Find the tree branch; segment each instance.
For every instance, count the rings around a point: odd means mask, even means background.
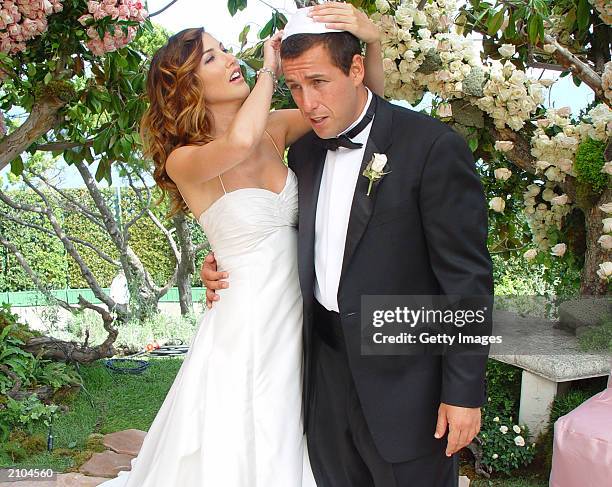
[[[94,141],[90,139],[82,142],[61,141],[51,142],[44,144],[38,144],[34,145],[34,149],[40,151],[62,151],[68,149],[84,147],[92,147]]]
[[[604,95],[601,77],[590,67],[565,47],[559,44],[557,40],[548,34],[545,34],[544,41],[546,44],[550,44],[557,47],[553,54],[555,58],[562,66],[570,71],[591,88],[595,93],[596,97],[611,106],[611,102]]]
[[[151,18],[158,15],[162,13],[167,9],[178,1],[179,0],[172,0],[171,2],[159,10],[153,13],[149,14],[148,18]]]
[[[8,135],[0,139],[0,171],[22,153],[37,139],[61,123],[62,118],[58,111],[67,103],[59,98],[47,98],[35,103],[26,121],[19,127]]]

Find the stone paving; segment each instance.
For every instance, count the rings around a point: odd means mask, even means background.
[[[111,478],[115,477],[119,471],[130,469],[130,460],[137,455],[142,445],[146,432],[134,429],[126,430],[105,435],[101,443],[109,449],[99,453],[94,453],[91,458],[80,467],[78,472],[58,474],[57,480],[49,481],[32,481],[26,480],[18,482],[0,482],[0,487],[58,487],[94,487]],[[470,481],[465,475],[459,478],[459,487],[469,487]]]

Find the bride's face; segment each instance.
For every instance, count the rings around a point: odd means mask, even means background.
[[[200,61],[197,72],[203,82],[204,88],[204,95],[207,105],[212,105],[239,100],[243,100],[248,96],[250,92],[249,88],[244,79],[237,61],[234,55],[228,52],[221,43],[208,33],[203,33],[203,43],[204,53]]]

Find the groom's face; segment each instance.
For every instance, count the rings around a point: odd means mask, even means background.
[[[359,90],[362,85],[364,74],[363,58],[359,55],[355,55],[348,75],[335,65],[325,45],[315,45],[296,58],[282,60],[282,67],[286,82],[298,107],[317,135],[322,138],[330,138],[335,137],[349,126],[359,115],[362,108],[359,101]]]

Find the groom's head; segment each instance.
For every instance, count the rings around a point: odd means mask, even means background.
[[[365,91],[363,86],[364,64],[359,41],[355,36],[347,32],[331,32],[320,34],[297,34],[287,37],[282,43],[280,52],[283,72],[288,86],[297,105],[318,136],[322,138],[335,137],[349,126],[359,116],[365,102]]]

